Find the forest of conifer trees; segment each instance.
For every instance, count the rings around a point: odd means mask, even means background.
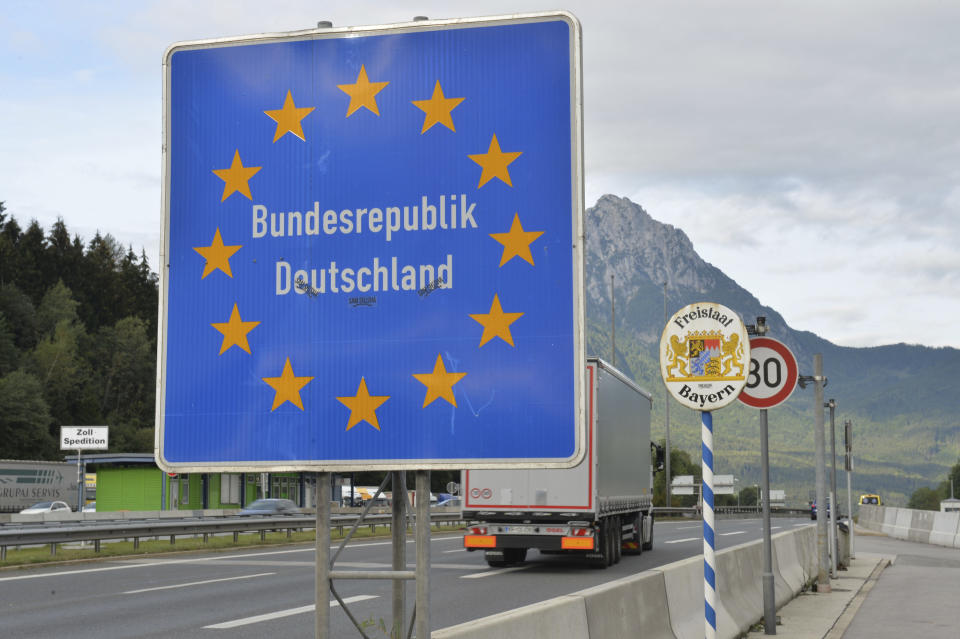
[[[158,277],[151,271],[145,252],[122,247],[111,235],[98,233],[88,242],[70,232],[61,218],[47,232],[34,220],[24,229],[0,201],[0,459],[60,459],[59,430],[61,425],[110,425],[110,451],[125,452],[152,452],[155,401]]]

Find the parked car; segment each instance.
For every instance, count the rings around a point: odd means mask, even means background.
[[[292,515],[302,513],[301,509],[291,499],[271,498],[259,499],[251,503],[240,511],[239,515]]]
[[[56,512],[72,512],[71,507],[66,503],[62,501],[49,501],[45,502],[40,502],[20,511],[20,514],[38,514]]]

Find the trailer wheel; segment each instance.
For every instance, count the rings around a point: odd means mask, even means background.
[[[654,530],[654,519],[652,511],[648,516],[649,520],[649,525],[650,529],[649,540],[642,543],[642,550],[652,550],[653,546]],[[641,537],[642,535],[642,525],[641,526]]]
[[[643,548],[642,540],[643,522],[643,516],[642,512],[636,512],[630,522],[633,532],[632,539],[628,542],[630,545],[624,548],[622,552],[626,555],[641,555]]]
[[[493,551],[485,551],[484,556],[486,562],[491,568],[505,567],[509,565],[509,561],[506,559],[504,551],[497,550]]]
[[[611,545],[610,541],[611,533],[609,529],[609,521],[605,519],[600,522],[595,541],[597,553],[590,557],[590,566],[596,568],[605,568],[611,564],[610,557],[611,549]]]

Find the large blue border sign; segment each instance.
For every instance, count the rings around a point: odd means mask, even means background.
[[[580,28],[571,14],[553,13],[312,31],[173,45],[165,55],[165,176],[156,452],[160,466],[170,471],[318,470],[564,467],[580,462],[584,443]]]

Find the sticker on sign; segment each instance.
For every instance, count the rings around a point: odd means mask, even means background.
[[[767,337],[755,337],[750,340],[750,361],[746,385],[739,397],[740,401],[748,406],[764,409],[774,407],[789,398],[797,384],[798,376],[798,365],[795,357],[788,347],[775,339]]]

